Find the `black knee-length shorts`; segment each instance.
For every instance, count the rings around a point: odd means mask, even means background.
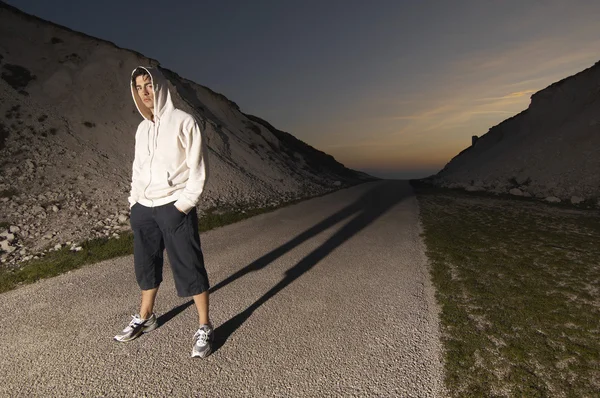
[[[187,214],[182,213],[174,205],[175,201],[161,206],[151,207],[144,206],[139,203],[134,204],[131,209],[130,222],[134,237],[134,265],[136,278],[139,286],[143,291],[158,287],[162,281],[163,263],[163,252],[165,248],[171,265],[178,297],[186,297],[196,295],[208,290],[209,284],[207,273],[205,269],[198,228],[198,219],[196,207]]]

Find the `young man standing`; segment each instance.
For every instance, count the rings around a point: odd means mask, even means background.
[[[113,339],[123,342],[133,340],[141,334],[155,329],[158,325],[153,309],[158,287],[162,281],[163,251],[166,247],[172,268],[177,294],[181,297],[193,297],[198,313],[200,325],[194,336],[192,357],[207,357],[212,351],[213,329],[209,319],[209,284],[200,243],[196,205],[204,188],[207,177],[205,145],[199,126],[193,116],[174,107],[165,77],[156,67],[138,67],[133,71],[131,79],[131,90],[136,107],[144,119],[138,126],[135,138],[135,151],[131,189],[129,200],[131,211],[130,221],[134,236],[134,264],[136,279],[141,290],[141,307],[127,327]]]

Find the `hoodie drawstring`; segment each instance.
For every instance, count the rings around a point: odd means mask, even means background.
[[[160,121],[159,119],[155,118],[156,119],[155,128],[155,138],[154,136],[155,144],[154,148],[156,151],[157,145],[157,141],[159,129]]]
[[[157,120],[154,124],[154,126],[148,129],[147,134],[147,147],[148,155],[152,154],[151,153],[150,148],[150,133],[152,129],[154,129],[153,140],[153,149],[157,149],[157,141],[159,125],[159,121]]]

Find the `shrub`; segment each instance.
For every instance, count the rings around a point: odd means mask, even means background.
[[[55,37],[52,37],[51,42],[53,44],[63,43],[63,40],[59,38]]]
[[[23,89],[28,85],[30,81],[36,79],[36,76],[31,74],[29,70],[23,67],[18,65],[7,64],[3,66],[3,70],[1,75],[2,79],[6,81],[9,85],[22,94],[28,95]]]
[[[78,63],[82,60],[80,56],[76,53],[72,53],[68,55],[64,57],[65,58],[59,61],[61,64],[66,62],[69,61],[77,64]]]
[[[257,126],[253,124],[250,126],[249,126],[252,131],[259,135],[261,135],[261,129]]]
[[[0,123],[0,150],[4,148],[6,139],[7,139],[9,135],[9,131],[8,130],[4,125],[5,124]]]
[[[21,117],[21,115],[19,111],[20,107],[20,105],[14,105],[6,111],[5,116],[6,119],[12,119],[13,117],[16,119],[20,119]]]
[[[84,125],[89,128],[92,128],[96,126],[95,123],[94,123],[87,121],[82,123],[84,124]]]

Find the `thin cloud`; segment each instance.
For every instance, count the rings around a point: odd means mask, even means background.
[[[496,97],[490,97],[478,99],[474,100],[477,101],[494,101],[507,100],[516,98],[520,98],[525,96],[529,96],[534,93],[538,91],[539,90],[523,90],[525,91],[514,92],[504,96]]]
[[[469,114],[474,115],[496,114],[514,114],[514,112],[513,111],[495,110],[484,110],[480,111],[474,111],[468,112]]]

